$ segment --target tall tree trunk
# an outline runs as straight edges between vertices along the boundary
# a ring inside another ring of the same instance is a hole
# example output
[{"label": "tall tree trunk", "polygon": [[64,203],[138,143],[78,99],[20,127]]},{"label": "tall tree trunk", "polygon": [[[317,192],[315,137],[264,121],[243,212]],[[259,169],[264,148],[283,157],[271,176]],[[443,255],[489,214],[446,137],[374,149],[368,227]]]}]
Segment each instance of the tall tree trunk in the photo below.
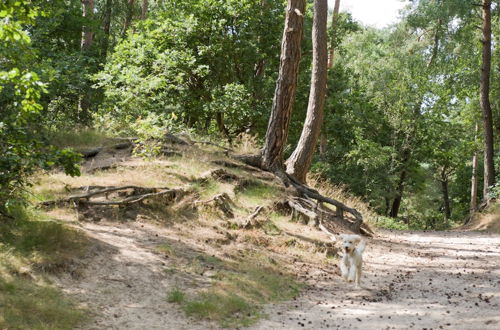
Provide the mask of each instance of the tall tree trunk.
[{"label": "tall tree trunk", "polygon": [[301,183],[305,183],[307,174],[310,168],[323,121],[324,103],[326,91],[327,71],[327,15],[328,9],[327,0],[314,0],[314,16],[312,33],[313,53],[311,84],[306,118],[301,135],[296,148],[290,157],[287,161],[287,173],[293,176]]},{"label": "tall tree trunk", "polygon": [[106,0],[105,4],[104,13],[103,25],[104,37],[102,45],[102,54],[103,58],[106,58],[109,46],[110,32],[111,21],[112,9],[112,0]]},{"label": "tall tree trunk", "polygon": [[[85,86],[78,100],[78,107],[77,118],[79,123],[87,123],[90,118],[90,107],[91,107],[89,86]],[[93,33],[91,29],[87,24],[82,27],[81,52],[85,53],[89,51],[92,45],[93,41]],[[94,7],[94,0],[82,0],[82,16],[87,19],[91,19],[93,15]]]},{"label": "tall tree trunk", "polygon": [[444,214],[446,220],[450,219],[451,215],[451,210],[449,197],[448,180],[448,175],[446,172],[446,168],[443,168],[441,172],[441,178],[440,180],[442,193],[443,195]]},{"label": "tall tree trunk", "polygon": [[[470,215],[477,211],[477,203],[478,181],[477,173],[478,161],[478,153],[479,152],[475,151],[474,152],[472,160],[472,168],[471,189],[470,210]],[[479,128],[477,123],[476,122],[475,128],[475,132],[474,141],[478,140],[477,139],[478,130]]]},{"label": "tall tree trunk", "polygon": [[[336,32],[338,16],[340,5],[340,0],[335,0],[331,23],[332,37],[328,57],[328,69],[331,69],[333,66],[335,50],[335,45],[334,43]],[[328,147],[328,141],[325,127],[325,123],[323,122],[321,131],[320,136],[320,145],[319,149],[322,156],[326,154]]]},{"label": "tall tree trunk", "polygon": [[400,174],[400,179],[398,185],[396,196],[394,199],[391,210],[389,214],[389,216],[393,218],[397,218],[399,211],[402,199],[404,189],[404,185],[406,180],[407,170],[403,169]]},{"label": "tall tree trunk", "polygon": [[[84,25],[82,31],[81,48],[82,52],[87,51],[89,50],[92,44],[93,38],[93,33],[88,25]],[[94,0],[82,0],[82,16],[85,18],[91,18],[93,14],[94,6]]]},{"label": "tall tree trunk", "polygon": [[491,0],[482,0],[483,18],[483,23],[482,30],[483,36],[482,45],[482,61],[480,79],[480,103],[483,115],[484,133],[484,180],[483,201],[488,203],[489,197],[489,188],[495,184],[494,161],[494,146],[492,118],[492,112],[489,98],[490,84],[491,58]]},{"label": "tall tree trunk", "polygon": [[303,25],[305,5],[305,0],[288,0],[284,30],[282,40],[279,73],[270,117],[266,134],[266,138],[262,154],[262,166],[267,169],[272,170],[283,168],[283,151],[288,135],[288,131],[293,104],[295,99],[299,65],[301,54],[301,44],[303,33]]},{"label": "tall tree trunk", "polygon": [[147,18],[147,15],[149,3],[148,0],[144,0],[142,1],[141,12],[141,19],[144,20]]},{"label": "tall tree trunk", "polygon": [[335,48],[335,37],[337,29],[337,25],[339,9],[340,5],[340,0],[335,0],[334,9],[333,11],[331,23],[332,37],[330,45],[328,60],[328,69],[330,69],[333,67]]},{"label": "tall tree trunk", "polygon": [[230,140],[230,136],[229,132],[226,127],[224,123],[224,119],[223,114],[222,112],[217,112],[216,115],[216,121],[219,132],[223,134],[224,136]]},{"label": "tall tree trunk", "polygon": [[128,0],[127,3],[127,11],[123,28],[122,35],[125,35],[132,21],[134,9],[135,0]]}]

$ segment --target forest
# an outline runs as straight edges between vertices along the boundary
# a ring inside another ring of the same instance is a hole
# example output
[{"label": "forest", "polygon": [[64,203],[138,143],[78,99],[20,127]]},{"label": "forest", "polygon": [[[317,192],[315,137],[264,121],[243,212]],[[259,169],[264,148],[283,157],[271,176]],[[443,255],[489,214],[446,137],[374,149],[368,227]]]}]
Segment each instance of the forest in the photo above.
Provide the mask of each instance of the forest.
[{"label": "forest", "polygon": [[[279,72],[280,49],[286,3],[282,1],[235,0],[231,1],[6,1],[1,5],[2,109],[1,213],[20,198],[31,173],[41,168],[63,166],[68,173],[76,176],[78,155],[52,146],[49,137],[55,132],[91,129],[119,136],[147,136],[163,130],[177,132],[185,130],[216,139],[230,145],[242,135],[252,136],[256,141],[264,141]],[[486,1],[483,7],[471,1],[452,0],[434,1],[410,1],[405,8],[400,22],[386,29],[365,28],[347,13],[330,15],[323,54],[327,75],[323,121],[315,124],[313,130],[321,130],[317,151],[313,156],[311,170],[366,201],[382,217],[394,218],[413,228],[446,228],[465,219],[485,201],[497,197],[498,145],[500,118],[497,110],[500,102],[498,35],[498,5]],[[303,40],[294,46],[300,49],[295,95],[289,94],[290,110],[288,139],[283,140],[284,158],[288,160],[300,138],[307,112],[313,57],[311,30],[313,26],[312,10],[306,9],[303,23]],[[483,9],[488,4],[489,27],[483,26]]]},{"label": "forest", "polygon": [[[483,215],[497,217],[500,191],[500,2],[495,0],[406,0],[397,21],[383,28],[366,25],[338,7],[343,0],[1,0],[0,5],[0,255],[14,245],[32,266],[36,249],[46,246],[53,267],[68,263],[52,261],[54,250],[81,240],[59,220],[41,225],[26,218],[58,217],[71,208],[78,220],[117,217],[140,219],[138,208],[146,199],[169,196],[179,204],[162,213],[184,219],[207,216],[216,209],[219,218],[245,218],[246,223],[221,225],[229,243],[244,236],[258,247],[273,246],[268,240],[230,232],[245,229],[284,233],[278,199],[284,200],[292,219],[314,220],[319,235],[329,238],[333,230],[322,223],[328,216],[355,233],[375,238],[377,229],[439,231],[462,228]],[[186,263],[228,269],[250,276],[257,269],[215,262],[206,250],[206,255],[183,259]],[[224,327],[236,327],[254,324],[254,309],[236,322],[233,315],[204,317]],[[71,328],[76,324],[12,323],[0,315],[0,328]],[[172,290],[168,299],[181,304],[188,316],[198,313],[179,288]],[[0,289],[15,292],[8,279],[14,263],[0,264]],[[258,299],[247,293],[236,294],[263,305],[276,300],[264,292]],[[160,253],[172,257],[183,248],[173,240]],[[328,254],[329,245],[312,240],[304,243],[284,243],[287,247],[310,243]],[[120,157],[137,161],[124,169],[114,161]],[[120,201],[107,201],[109,191],[120,197]],[[0,293],[0,309],[10,299]],[[167,180],[161,181],[170,169],[178,171]],[[231,299],[222,309],[242,303]],[[218,173],[206,164],[223,165]],[[281,287],[285,300],[294,296]],[[106,200],[91,200],[104,193]],[[265,225],[255,220],[265,216]],[[203,204],[212,205],[205,213]],[[206,292],[201,297],[209,304]]]}]

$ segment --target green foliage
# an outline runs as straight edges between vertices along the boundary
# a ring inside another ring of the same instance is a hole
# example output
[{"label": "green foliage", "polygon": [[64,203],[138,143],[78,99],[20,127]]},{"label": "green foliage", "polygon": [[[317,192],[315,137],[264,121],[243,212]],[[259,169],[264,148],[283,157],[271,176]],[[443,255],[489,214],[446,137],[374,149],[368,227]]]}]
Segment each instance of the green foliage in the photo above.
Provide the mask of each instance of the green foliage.
[{"label": "green foliage", "polygon": [[0,106],[2,110],[2,118],[0,118],[0,153],[2,157],[0,161],[0,211],[5,214],[21,196],[21,189],[26,185],[28,176],[40,168],[47,169],[56,166],[61,166],[69,175],[79,175],[79,169],[75,164],[79,159],[77,155],[68,149],[58,150],[44,142],[44,119],[42,115],[43,108],[39,102],[42,94],[46,92],[46,84],[40,81],[39,75],[28,67],[37,59],[30,45],[29,34],[23,29],[23,24],[32,24],[39,11],[27,1],[10,1],[1,5],[0,10],[0,52],[2,59],[0,66]]},{"label": "green foliage", "polygon": [[[163,116],[173,114],[190,127],[209,129],[216,126],[222,133],[224,124],[230,135],[235,135],[250,127],[257,125],[264,126],[266,121],[262,114],[267,111],[275,82],[263,75],[265,71],[277,69],[272,65],[278,61],[275,43],[281,34],[269,34],[267,30],[278,31],[282,25],[282,1],[266,1],[265,10],[259,0],[240,1],[198,1],[182,2],[175,6],[168,4],[156,13],[155,19],[138,22],[131,33],[118,44],[102,71],[95,75],[96,86],[104,91],[104,101],[98,116],[118,126],[125,127],[138,118],[154,114]],[[212,126],[217,113],[223,113],[225,123]],[[257,65],[262,65],[262,74],[256,74]]]}]

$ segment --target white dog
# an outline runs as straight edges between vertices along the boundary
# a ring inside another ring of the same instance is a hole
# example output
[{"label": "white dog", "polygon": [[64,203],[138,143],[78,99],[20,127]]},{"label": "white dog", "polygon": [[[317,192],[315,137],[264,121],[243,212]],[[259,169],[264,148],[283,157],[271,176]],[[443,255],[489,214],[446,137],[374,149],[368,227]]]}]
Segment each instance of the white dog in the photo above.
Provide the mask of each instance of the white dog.
[{"label": "white dog", "polygon": [[339,236],[342,238],[342,245],[343,255],[342,259],[340,263],[341,274],[344,279],[349,282],[355,282],[356,286],[359,287],[362,270],[362,254],[365,248],[366,244],[364,240],[362,240],[360,236],[356,235],[349,235],[343,234]]}]

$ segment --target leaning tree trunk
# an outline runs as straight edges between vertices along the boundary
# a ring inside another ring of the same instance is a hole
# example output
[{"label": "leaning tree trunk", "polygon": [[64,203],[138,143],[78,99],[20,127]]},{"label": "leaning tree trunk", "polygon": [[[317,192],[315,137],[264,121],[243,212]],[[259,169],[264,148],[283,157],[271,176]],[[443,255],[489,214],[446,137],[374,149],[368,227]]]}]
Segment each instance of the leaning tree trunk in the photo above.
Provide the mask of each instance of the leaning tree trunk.
[{"label": "leaning tree trunk", "polygon": [[480,79],[480,103],[483,115],[484,133],[484,178],[483,201],[487,203],[489,199],[489,188],[495,184],[494,163],[494,158],[492,114],[489,97],[490,83],[491,59],[491,0],[483,0],[482,4],[483,14],[483,23],[482,30],[483,36],[482,45],[482,61]]},{"label": "leaning tree trunk", "polygon": [[301,44],[303,33],[303,25],[305,5],[305,0],[288,0],[284,30],[282,39],[280,63],[279,74],[276,87],[262,155],[262,167],[269,170],[280,169],[283,167],[283,151],[288,135],[288,131],[292,109],[295,98],[299,65],[301,54]]},{"label": "leaning tree trunk", "polygon": [[300,138],[296,148],[290,157],[287,161],[287,173],[293,176],[301,183],[305,183],[307,174],[310,168],[323,121],[324,102],[326,92],[327,68],[327,0],[315,0],[314,5],[314,17],[312,33],[313,51],[313,57],[310,94],[306,118]]},{"label": "leaning tree trunk", "polygon": [[[330,70],[333,66],[335,50],[335,39],[339,9],[340,5],[340,0],[335,0],[334,9],[332,15],[331,25],[332,35],[328,57],[328,69]],[[327,151],[328,145],[328,141],[326,132],[325,123],[323,122],[323,126],[321,130],[320,137],[320,145],[319,149],[320,151],[320,155],[325,155]]]},{"label": "leaning tree trunk", "polygon": [[[478,161],[478,153],[475,149],[472,160],[472,168],[471,189],[470,210],[470,215],[477,211],[477,203],[478,181],[477,173]],[[475,132],[474,141],[477,141],[478,125],[476,122],[475,128]]]}]

